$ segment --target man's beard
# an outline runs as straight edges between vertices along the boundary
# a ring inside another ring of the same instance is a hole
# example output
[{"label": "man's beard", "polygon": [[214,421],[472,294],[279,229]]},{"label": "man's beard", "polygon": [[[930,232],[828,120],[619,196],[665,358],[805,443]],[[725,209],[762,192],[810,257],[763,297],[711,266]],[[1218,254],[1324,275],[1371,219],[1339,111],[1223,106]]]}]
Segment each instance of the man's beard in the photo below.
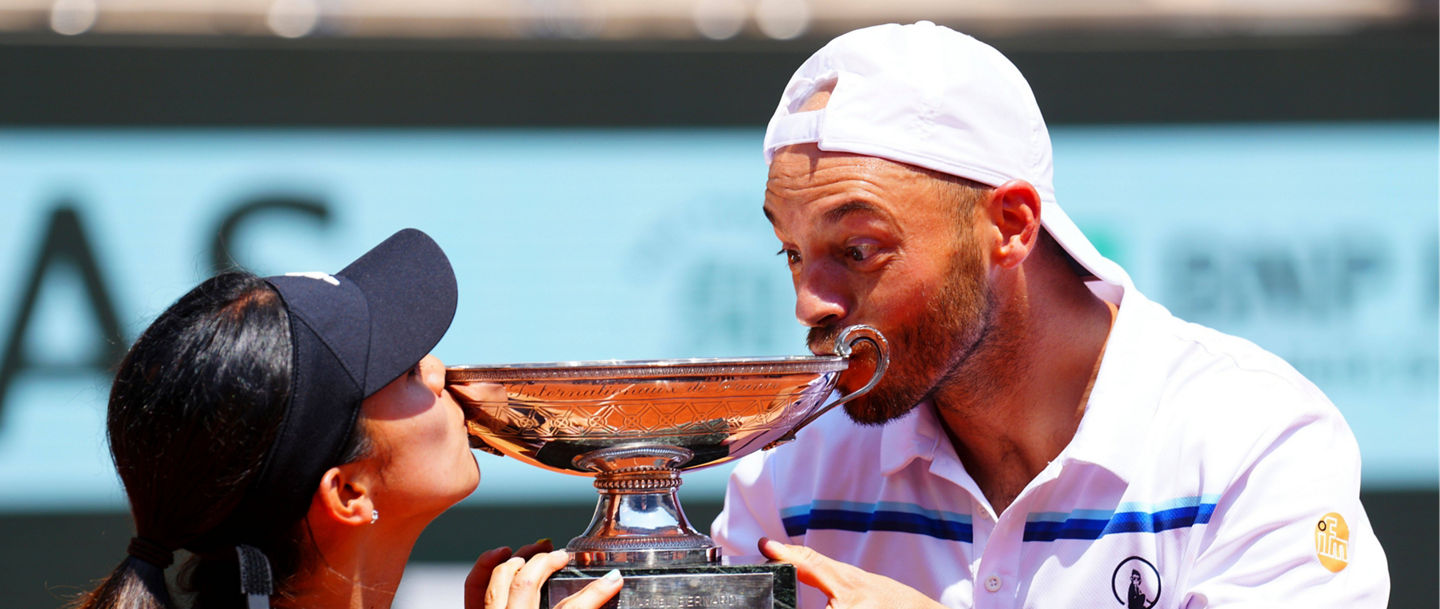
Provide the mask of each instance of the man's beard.
[{"label": "man's beard", "polygon": [[[952,260],[945,282],[921,315],[898,328],[878,328],[886,335],[890,351],[888,368],[880,382],[868,393],[846,404],[845,409],[853,421],[864,425],[879,425],[904,415],[932,395],[945,383],[955,377],[967,360],[984,345],[995,325],[995,305],[993,293],[985,278],[983,262],[977,250],[966,248]],[[813,352],[829,351],[843,326],[824,326],[810,329],[807,342]],[[871,359],[870,364],[857,368],[873,369],[874,350],[862,345],[857,348],[854,357]]]}]

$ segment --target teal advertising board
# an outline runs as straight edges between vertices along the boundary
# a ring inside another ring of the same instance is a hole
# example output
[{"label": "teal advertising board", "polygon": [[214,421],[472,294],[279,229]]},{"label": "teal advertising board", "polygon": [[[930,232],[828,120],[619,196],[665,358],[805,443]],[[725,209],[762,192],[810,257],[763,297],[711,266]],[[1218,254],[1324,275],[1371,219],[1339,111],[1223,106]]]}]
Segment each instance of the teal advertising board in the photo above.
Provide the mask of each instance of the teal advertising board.
[{"label": "teal advertising board", "polygon": [[[757,130],[22,130],[0,131],[0,345],[0,511],[113,510],[124,506],[105,448],[103,413],[109,363],[160,310],[215,269],[237,264],[261,273],[336,269],[395,230],[409,225],[429,232],[451,254],[461,284],[460,312],[436,354],[451,364],[568,360],[803,354],[785,263],[760,209],[764,177]],[[1100,248],[1127,268],[1141,290],[1185,318],[1251,339],[1286,358],[1324,389],[1345,413],[1361,443],[1366,484],[1372,488],[1434,488],[1437,474],[1437,164],[1436,124],[1427,122],[1378,124],[1067,127],[1053,130],[1058,199]],[[587,482],[480,454],[484,479],[472,502],[594,501]],[[687,476],[685,493],[718,496],[725,473],[722,469]]]}]

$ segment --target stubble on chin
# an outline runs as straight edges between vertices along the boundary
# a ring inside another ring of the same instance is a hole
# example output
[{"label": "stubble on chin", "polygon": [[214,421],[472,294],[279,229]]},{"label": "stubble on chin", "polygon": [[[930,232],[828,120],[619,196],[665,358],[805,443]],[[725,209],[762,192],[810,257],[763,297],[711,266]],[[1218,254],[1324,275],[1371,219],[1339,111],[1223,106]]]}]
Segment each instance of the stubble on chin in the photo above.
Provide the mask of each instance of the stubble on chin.
[{"label": "stubble on chin", "polygon": [[[908,414],[944,385],[955,382],[965,363],[986,344],[995,322],[996,303],[983,275],[983,264],[975,251],[961,253],[953,262],[947,280],[933,299],[923,317],[903,326],[890,338],[890,363],[886,376],[868,393],[844,405],[844,409],[853,421],[862,425],[881,425]],[[813,352],[828,352],[843,327],[832,325],[812,328],[807,335],[807,344]],[[861,364],[857,369],[874,370],[873,353],[868,349],[855,354]]]},{"label": "stubble on chin", "polygon": [[924,401],[923,397],[915,399],[910,398],[916,393],[907,389],[891,390],[883,390],[877,387],[874,391],[844,405],[845,411],[852,421],[863,426],[881,426],[907,414]]}]

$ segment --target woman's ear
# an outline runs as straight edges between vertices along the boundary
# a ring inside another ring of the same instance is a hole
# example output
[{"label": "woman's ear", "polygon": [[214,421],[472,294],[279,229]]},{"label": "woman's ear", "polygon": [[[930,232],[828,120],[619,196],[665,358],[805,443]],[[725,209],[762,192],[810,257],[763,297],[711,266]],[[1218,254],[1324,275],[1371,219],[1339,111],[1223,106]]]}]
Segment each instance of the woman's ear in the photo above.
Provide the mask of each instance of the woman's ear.
[{"label": "woman's ear", "polygon": [[372,521],[375,508],[371,494],[372,489],[359,470],[352,463],[340,466],[332,467],[324,473],[316,492],[315,505],[320,516],[334,523],[353,526],[369,525]]}]

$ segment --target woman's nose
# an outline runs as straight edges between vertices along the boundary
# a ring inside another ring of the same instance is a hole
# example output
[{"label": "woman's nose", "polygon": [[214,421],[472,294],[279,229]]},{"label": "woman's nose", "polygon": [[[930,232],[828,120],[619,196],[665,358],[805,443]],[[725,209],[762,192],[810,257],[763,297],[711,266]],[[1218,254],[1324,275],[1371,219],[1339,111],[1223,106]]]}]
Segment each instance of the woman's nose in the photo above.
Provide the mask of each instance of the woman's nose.
[{"label": "woman's nose", "polygon": [[442,361],[431,353],[423,358],[420,363],[423,381],[427,386],[435,392],[437,396],[442,394],[445,388],[446,369]]}]

